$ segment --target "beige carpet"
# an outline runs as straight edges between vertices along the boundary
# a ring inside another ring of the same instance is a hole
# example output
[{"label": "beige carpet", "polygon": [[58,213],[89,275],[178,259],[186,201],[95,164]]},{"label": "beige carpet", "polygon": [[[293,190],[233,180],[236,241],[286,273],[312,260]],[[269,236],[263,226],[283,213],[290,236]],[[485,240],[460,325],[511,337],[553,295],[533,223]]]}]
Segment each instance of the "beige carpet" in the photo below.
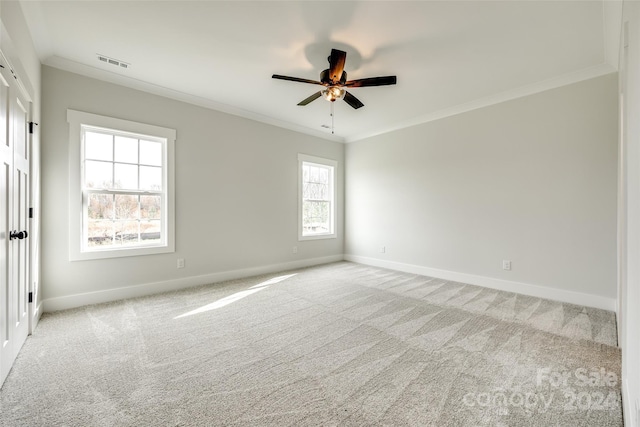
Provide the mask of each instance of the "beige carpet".
[{"label": "beige carpet", "polygon": [[621,426],[620,389],[620,351],[615,345],[615,322],[613,313],[356,264],[344,262],[45,315],[34,335],[28,339],[0,393],[0,424],[4,426],[308,426],[368,426],[385,425],[438,426]]}]

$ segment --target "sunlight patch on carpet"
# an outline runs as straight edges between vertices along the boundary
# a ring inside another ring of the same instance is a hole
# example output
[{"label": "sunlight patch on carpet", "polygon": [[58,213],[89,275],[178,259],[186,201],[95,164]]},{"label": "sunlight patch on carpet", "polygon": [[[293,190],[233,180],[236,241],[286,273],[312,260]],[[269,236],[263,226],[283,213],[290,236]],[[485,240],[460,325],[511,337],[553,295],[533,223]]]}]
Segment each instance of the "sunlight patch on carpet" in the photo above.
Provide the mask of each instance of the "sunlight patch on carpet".
[{"label": "sunlight patch on carpet", "polygon": [[267,288],[271,285],[279,283],[296,275],[297,274],[291,274],[289,275],[279,276],[253,286],[247,290],[241,291],[191,311],[175,317],[174,320],[206,312],[220,308],[233,303],[244,298]]}]

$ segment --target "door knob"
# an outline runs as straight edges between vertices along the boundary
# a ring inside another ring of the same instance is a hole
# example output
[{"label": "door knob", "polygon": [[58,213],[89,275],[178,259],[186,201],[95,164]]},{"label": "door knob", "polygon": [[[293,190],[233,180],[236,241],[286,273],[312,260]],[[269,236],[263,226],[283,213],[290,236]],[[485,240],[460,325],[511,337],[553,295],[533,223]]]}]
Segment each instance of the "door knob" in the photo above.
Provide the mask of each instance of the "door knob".
[{"label": "door knob", "polygon": [[28,237],[28,233],[25,229],[24,231],[14,231],[10,232],[10,240],[19,239],[21,240],[27,237]]}]

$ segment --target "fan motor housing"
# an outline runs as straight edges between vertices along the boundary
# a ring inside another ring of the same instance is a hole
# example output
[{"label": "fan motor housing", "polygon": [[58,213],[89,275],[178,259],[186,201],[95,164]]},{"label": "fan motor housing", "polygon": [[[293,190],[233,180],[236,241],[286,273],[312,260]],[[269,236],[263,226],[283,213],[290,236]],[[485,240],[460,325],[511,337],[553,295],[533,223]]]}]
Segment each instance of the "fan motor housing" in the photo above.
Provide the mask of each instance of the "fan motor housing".
[{"label": "fan motor housing", "polygon": [[338,84],[343,85],[346,83],[347,79],[347,72],[343,71],[340,79],[339,82],[335,82],[331,81],[330,76],[330,69],[325,69],[327,70],[323,70],[320,74],[320,80],[323,84],[328,85],[334,85]]}]

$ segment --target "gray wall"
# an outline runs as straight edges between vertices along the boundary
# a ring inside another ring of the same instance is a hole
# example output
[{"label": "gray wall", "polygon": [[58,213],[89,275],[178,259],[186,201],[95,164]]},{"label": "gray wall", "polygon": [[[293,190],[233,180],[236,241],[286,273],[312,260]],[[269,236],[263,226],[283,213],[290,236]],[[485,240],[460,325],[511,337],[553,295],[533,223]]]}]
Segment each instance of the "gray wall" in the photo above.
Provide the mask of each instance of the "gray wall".
[{"label": "gray wall", "polygon": [[[44,295],[47,299],[153,283],[173,281],[231,271],[341,256],[342,252],[367,259],[388,261],[611,298],[616,298],[616,204],[617,76],[613,74],[346,145],[346,182],[344,178],[345,149],[343,145],[46,67],[43,71],[43,265]],[[68,141],[67,108],[143,122],[177,129],[176,158],[177,253],[120,259],[68,262]],[[299,152],[339,160],[338,239],[297,242],[297,156]],[[176,258],[186,258],[186,269],[176,270]],[[512,260],[513,271],[503,271],[502,259]],[[346,202],[346,241],[345,236],[343,198]],[[292,254],[292,246],[299,246],[299,254]]]},{"label": "gray wall", "polygon": [[[617,74],[605,76],[349,144],[346,148],[346,228],[345,253],[366,259],[387,261],[607,297],[616,298]],[[512,260],[512,271],[502,271],[502,260]]]},{"label": "gray wall", "polygon": [[[42,275],[45,300],[85,293],[98,293],[124,287],[185,279],[191,277],[264,266],[277,266],[298,261],[343,255],[343,209],[344,145],[336,143],[81,76],[45,66],[42,71],[42,193],[43,218],[42,233]],[[176,129],[176,253],[113,259],[69,262],[68,213],[69,171],[67,108]],[[302,153],[338,160],[338,239],[297,242],[297,156]],[[106,300],[129,293],[107,293],[93,301]],[[176,269],[176,258],[186,259],[186,269]],[[92,301],[81,298],[74,303],[55,305],[59,308]],[[293,255],[292,246],[298,246],[298,253]]]}]

